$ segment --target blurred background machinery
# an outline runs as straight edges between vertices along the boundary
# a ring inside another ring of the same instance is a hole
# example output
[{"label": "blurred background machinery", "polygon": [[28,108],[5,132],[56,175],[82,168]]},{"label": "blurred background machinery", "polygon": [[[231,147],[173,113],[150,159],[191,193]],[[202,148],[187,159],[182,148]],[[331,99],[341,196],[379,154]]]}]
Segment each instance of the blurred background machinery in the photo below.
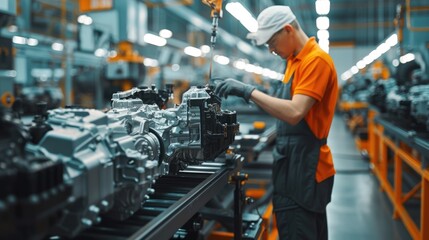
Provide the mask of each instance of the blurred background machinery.
[{"label": "blurred background machinery", "polygon": [[[403,4],[396,6],[396,13],[394,17],[395,31],[378,45],[375,49],[340,76],[347,82],[342,87],[341,100],[339,108],[356,138],[356,143],[359,149],[370,161],[371,167],[383,189],[394,205],[394,218],[401,218],[413,239],[424,239],[427,234],[424,229],[428,222],[425,206],[429,200],[421,195],[428,191],[426,187],[428,180],[425,176],[428,168],[429,140],[429,68],[428,28],[426,16],[429,9],[426,3],[406,0]],[[418,207],[412,208],[413,203]]]}]

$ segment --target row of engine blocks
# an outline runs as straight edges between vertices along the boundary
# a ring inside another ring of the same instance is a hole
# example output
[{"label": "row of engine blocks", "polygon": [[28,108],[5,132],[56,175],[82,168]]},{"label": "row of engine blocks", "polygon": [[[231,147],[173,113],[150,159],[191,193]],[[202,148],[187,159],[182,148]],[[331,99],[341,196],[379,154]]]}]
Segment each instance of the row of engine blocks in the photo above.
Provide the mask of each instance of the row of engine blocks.
[{"label": "row of engine blocks", "polygon": [[4,111],[0,120],[1,135],[0,142],[0,183],[2,187],[0,194],[0,239],[38,239],[51,235],[73,237],[103,218],[125,220],[135,213],[150,196],[153,184],[160,175],[174,174],[190,164],[197,164],[203,161],[213,161],[229,147],[238,131],[236,113],[221,109],[221,100],[213,92],[211,86],[204,87],[193,87],[183,94],[181,105],[163,109],[167,100],[163,91],[152,88],[138,88],[114,94],[112,98],[112,109],[106,112],[90,109],[65,108],[41,112],[34,118],[32,125],[26,125],[13,113]]},{"label": "row of engine blocks", "polygon": [[397,80],[393,79],[385,80],[380,80],[372,83],[370,80],[358,79],[353,83],[347,84],[343,87],[342,96],[341,95],[342,101],[352,102],[356,101],[363,102],[368,102],[377,108],[382,113],[386,113],[391,116],[401,119],[405,122],[411,122],[411,125],[418,129],[415,130],[424,130],[429,131],[429,86],[428,81],[418,84],[413,85],[397,84]]}]

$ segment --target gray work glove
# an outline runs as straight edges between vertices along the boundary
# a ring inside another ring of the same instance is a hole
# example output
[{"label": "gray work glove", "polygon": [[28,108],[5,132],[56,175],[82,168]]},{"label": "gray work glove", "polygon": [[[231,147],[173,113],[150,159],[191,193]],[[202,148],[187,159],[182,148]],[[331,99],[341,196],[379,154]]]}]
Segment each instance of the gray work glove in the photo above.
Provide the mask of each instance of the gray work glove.
[{"label": "gray work glove", "polygon": [[232,95],[238,96],[243,98],[244,99],[248,102],[250,98],[251,94],[255,88],[254,86],[246,84],[237,80],[230,78],[228,78],[218,84],[217,85],[215,89],[215,94],[221,97],[223,97],[227,98],[227,96]]}]

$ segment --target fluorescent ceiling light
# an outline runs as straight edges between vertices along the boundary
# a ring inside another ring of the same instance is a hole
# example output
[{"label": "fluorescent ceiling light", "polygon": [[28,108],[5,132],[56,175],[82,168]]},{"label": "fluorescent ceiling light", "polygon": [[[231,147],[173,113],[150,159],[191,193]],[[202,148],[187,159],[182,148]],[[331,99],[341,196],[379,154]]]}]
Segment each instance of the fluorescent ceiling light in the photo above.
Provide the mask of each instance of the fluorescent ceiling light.
[{"label": "fluorescent ceiling light", "polygon": [[202,45],[200,48],[203,53],[206,54],[210,52],[211,50],[211,48],[207,45]]},{"label": "fluorescent ceiling light", "polygon": [[259,66],[256,66],[255,69],[254,73],[259,74],[261,75],[263,72],[263,68]]},{"label": "fluorescent ceiling light", "polygon": [[160,29],[159,35],[164,38],[171,38],[173,34],[172,31],[171,31],[167,29],[162,29],[161,31]]},{"label": "fluorescent ceiling light", "polygon": [[155,67],[159,65],[158,61],[155,59],[148,58],[144,58],[144,65],[147,66],[151,67]]},{"label": "fluorescent ceiling light", "polygon": [[321,16],[316,19],[316,25],[319,30],[324,30],[328,29],[330,24],[329,19],[329,18],[325,16]]},{"label": "fluorescent ceiling light", "polygon": [[399,58],[399,61],[404,64],[411,61],[415,59],[415,55],[411,53],[407,53],[409,54],[404,55]]},{"label": "fluorescent ceiling light", "polygon": [[184,52],[185,54],[195,57],[200,57],[202,54],[201,50],[197,48],[190,46],[186,47],[185,46]]},{"label": "fluorescent ceiling light", "polygon": [[359,70],[357,66],[354,66],[350,69],[353,74],[359,73],[358,72]]},{"label": "fluorescent ceiling light", "polygon": [[238,60],[234,62],[233,65],[234,67],[240,70],[244,70],[246,65],[245,61],[241,60]]},{"label": "fluorescent ceiling light", "polygon": [[264,68],[262,74],[263,76],[268,77],[269,77],[269,76],[271,72],[271,70],[267,68]]},{"label": "fluorescent ceiling light", "polygon": [[279,77],[277,72],[273,71],[271,71],[268,77],[272,79],[278,79],[278,77]]},{"label": "fluorescent ceiling light", "polygon": [[12,38],[13,43],[18,44],[25,44],[27,43],[27,39],[23,37],[19,36],[13,36],[13,40]]},{"label": "fluorescent ceiling light", "polygon": [[319,39],[318,43],[320,44],[318,45],[325,45],[329,46],[330,41],[328,40],[330,39]]},{"label": "fluorescent ceiling light", "polygon": [[372,60],[373,61],[379,58],[381,55],[380,51],[379,51],[376,49],[372,51],[369,55],[369,56]]},{"label": "fluorescent ceiling light", "polygon": [[222,65],[225,65],[229,64],[230,60],[229,58],[221,55],[215,55],[214,57],[214,61]]},{"label": "fluorescent ceiling light", "polygon": [[384,43],[380,44],[376,49],[378,51],[382,54],[383,54],[389,50],[390,48],[390,46],[388,44]]},{"label": "fluorescent ceiling light", "polygon": [[8,27],[8,31],[11,32],[17,32],[18,30],[17,26],[15,25],[11,25]]},{"label": "fluorescent ceiling light", "polygon": [[108,53],[106,49],[100,48],[99,48],[95,50],[94,55],[98,57],[103,57],[107,56],[107,52]]},{"label": "fluorescent ceiling light", "polygon": [[363,60],[359,60],[361,61],[358,61],[356,65],[358,68],[358,69],[362,69],[365,68],[366,64],[365,63]]},{"label": "fluorescent ceiling light", "polygon": [[329,13],[330,9],[330,1],[328,0],[317,0],[315,3],[316,12],[320,15],[327,15]]},{"label": "fluorescent ceiling light", "polygon": [[245,71],[250,72],[254,72],[254,71],[256,67],[255,65],[251,64],[246,64],[245,68],[244,69]]},{"label": "fluorescent ceiling light", "polygon": [[327,30],[318,30],[317,35],[318,39],[321,40],[328,40],[329,38],[329,31]]},{"label": "fluorescent ceiling light", "polygon": [[341,78],[343,81],[347,80],[353,76],[353,75],[349,69],[348,71],[344,72],[341,76]]},{"label": "fluorescent ceiling light", "polygon": [[38,44],[38,40],[33,38],[28,38],[27,41],[27,45],[32,46],[37,46]]},{"label": "fluorescent ceiling light", "polygon": [[391,35],[386,41],[386,45],[387,44],[391,47],[395,46],[398,42],[398,39],[397,34],[395,34]]},{"label": "fluorescent ceiling light", "polygon": [[77,19],[78,22],[85,25],[91,25],[93,21],[92,18],[86,15],[80,15]]},{"label": "fluorescent ceiling light", "polygon": [[147,43],[157,46],[162,46],[166,45],[167,41],[167,40],[163,38],[153,34],[148,33],[144,35],[143,40]]},{"label": "fluorescent ceiling light", "polygon": [[65,46],[61,43],[58,43],[56,42],[52,44],[51,47],[53,50],[58,51],[63,51],[64,47]]},{"label": "fluorescent ceiling light", "polygon": [[250,32],[256,32],[258,29],[258,25],[256,20],[250,13],[241,3],[237,2],[229,2],[225,7],[226,10],[238,20],[239,20],[242,25]]},{"label": "fluorescent ceiling light", "polygon": [[371,62],[375,59],[373,59],[369,56],[367,56],[363,58],[363,62],[367,65],[369,65],[371,63],[373,63]]}]

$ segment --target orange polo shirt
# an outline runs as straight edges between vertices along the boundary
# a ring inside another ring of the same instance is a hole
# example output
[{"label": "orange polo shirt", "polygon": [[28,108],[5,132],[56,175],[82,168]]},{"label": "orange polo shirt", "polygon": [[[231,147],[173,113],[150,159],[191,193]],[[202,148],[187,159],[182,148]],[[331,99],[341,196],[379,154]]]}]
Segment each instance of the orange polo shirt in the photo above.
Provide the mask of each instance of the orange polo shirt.
[{"label": "orange polo shirt", "polygon": [[[315,136],[320,139],[327,138],[334,115],[338,88],[337,76],[335,67],[333,61],[329,55],[319,47],[314,37],[311,37],[297,56],[290,55],[287,60],[287,67],[283,81],[286,84],[294,73],[294,79],[291,88],[291,97],[295,94],[300,94],[309,96],[317,101],[312,107],[304,118]],[[320,148],[320,155],[316,172],[316,181],[320,182],[335,174],[332,154],[327,144]]]}]

